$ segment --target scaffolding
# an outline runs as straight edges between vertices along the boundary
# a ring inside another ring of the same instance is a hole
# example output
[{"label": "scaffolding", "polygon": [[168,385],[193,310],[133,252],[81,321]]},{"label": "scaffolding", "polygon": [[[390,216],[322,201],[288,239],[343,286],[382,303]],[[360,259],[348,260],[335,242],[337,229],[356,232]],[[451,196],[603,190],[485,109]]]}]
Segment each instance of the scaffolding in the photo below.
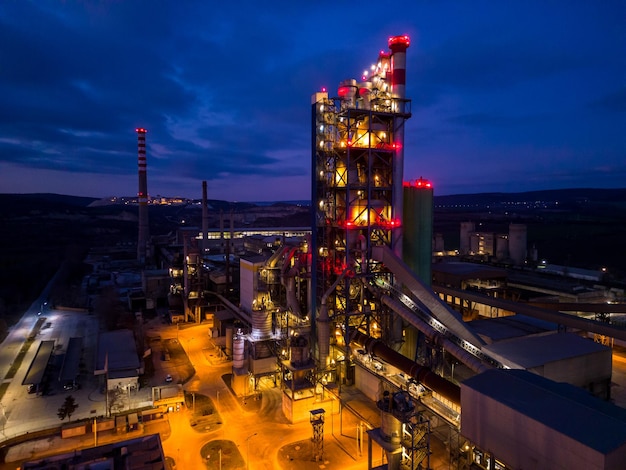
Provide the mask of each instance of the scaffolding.
[{"label": "scaffolding", "polygon": [[371,258],[371,247],[384,244],[392,249],[401,244],[402,216],[396,202],[402,195],[402,182],[394,179],[402,162],[397,158],[403,144],[404,121],[410,117],[410,101],[391,96],[388,92],[377,91],[367,104],[362,98],[329,98],[327,93],[317,94],[313,103],[314,143],[313,201],[315,208],[315,222],[313,240],[316,255],[314,297],[320,300],[342,273],[347,273],[328,298],[327,302],[333,335],[340,350],[335,356],[349,356],[347,334],[355,328],[371,336],[393,343],[401,341],[401,330],[394,324],[392,316],[366,286],[373,275],[391,278],[382,265]]},{"label": "scaffolding", "polygon": [[407,470],[430,469],[430,421],[424,417],[421,413],[418,414],[402,424],[402,436],[401,443],[402,449],[400,467],[401,470]]}]

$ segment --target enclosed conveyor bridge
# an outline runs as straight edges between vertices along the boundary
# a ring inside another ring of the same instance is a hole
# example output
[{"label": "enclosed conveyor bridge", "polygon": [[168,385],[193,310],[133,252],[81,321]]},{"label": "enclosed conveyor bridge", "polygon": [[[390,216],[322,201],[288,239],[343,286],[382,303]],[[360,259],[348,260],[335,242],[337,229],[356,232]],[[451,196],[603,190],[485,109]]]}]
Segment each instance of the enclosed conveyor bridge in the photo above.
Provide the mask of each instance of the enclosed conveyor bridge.
[{"label": "enclosed conveyor bridge", "polygon": [[380,245],[372,248],[372,258],[383,263],[395,277],[397,284],[401,284],[409,292],[410,296],[380,278],[376,280],[377,285],[388,291],[389,295],[381,295],[381,300],[397,314],[410,324],[441,344],[445,349],[473,370],[479,372],[494,367],[503,367],[500,363],[482,352],[481,348],[484,343],[467,325],[458,314],[447,306],[430,288],[420,281],[402,260],[397,257],[389,247]]}]

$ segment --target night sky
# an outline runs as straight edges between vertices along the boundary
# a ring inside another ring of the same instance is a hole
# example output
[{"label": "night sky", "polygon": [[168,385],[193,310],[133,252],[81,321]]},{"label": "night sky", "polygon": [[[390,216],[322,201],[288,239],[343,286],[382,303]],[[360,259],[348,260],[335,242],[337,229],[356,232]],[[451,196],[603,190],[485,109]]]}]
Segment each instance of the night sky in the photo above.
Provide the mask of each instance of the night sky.
[{"label": "night sky", "polygon": [[297,200],[310,198],[311,134],[311,94],[326,86],[334,97],[340,80],[359,77],[387,46],[388,36],[406,34],[412,38],[407,54],[407,97],[412,100],[412,118],[407,122],[405,146],[405,181],[422,176],[434,182],[435,195],[581,187],[624,188],[626,179],[626,1],[397,1],[393,2],[297,1],[51,1],[3,0],[0,4],[0,193],[48,192],[94,197],[131,196],[137,193],[137,127],[147,127],[148,188],[150,195],[201,198],[201,180],[208,180],[208,198],[243,201]]}]

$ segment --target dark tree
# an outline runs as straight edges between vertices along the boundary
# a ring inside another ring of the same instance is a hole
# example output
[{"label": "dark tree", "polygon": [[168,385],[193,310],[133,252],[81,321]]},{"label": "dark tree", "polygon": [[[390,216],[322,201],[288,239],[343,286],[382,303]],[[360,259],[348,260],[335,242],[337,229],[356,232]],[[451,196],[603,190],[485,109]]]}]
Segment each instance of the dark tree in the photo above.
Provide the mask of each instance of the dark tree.
[{"label": "dark tree", "polygon": [[57,414],[60,420],[64,420],[67,416],[69,422],[71,416],[78,407],[79,406],[73,396],[69,395],[66,398],[62,406],[58,410]]}]

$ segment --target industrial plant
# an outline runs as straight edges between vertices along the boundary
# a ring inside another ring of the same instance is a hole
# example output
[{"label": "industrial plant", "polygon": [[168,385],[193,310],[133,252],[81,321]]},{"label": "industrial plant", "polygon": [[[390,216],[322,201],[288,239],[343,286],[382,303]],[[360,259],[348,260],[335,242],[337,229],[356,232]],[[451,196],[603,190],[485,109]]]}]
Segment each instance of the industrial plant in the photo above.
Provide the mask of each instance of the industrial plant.
[{"label": "industrial plant", "polygon": [[[429,468],[429,437],[434,431],[445,436],[453,468],[528,468],[541,461],[539,468],[577,468],[585,457],[585,468],[618,468],[626,459],[626,413],[610,404],[611,349],[587,337],[601,336],[626,340],[625,332],[602,323],[503,299],[501,290],[464,291],[448,281],[431,287],[432,278],[464,278],[502,287],[502,273],[495,269],[469,273],[465,265],[434,266],[438,273],[447,271],[447,276],[433,276],[433,187],[426,178],[404,178],[404,124],[411,116],[411,101],[405,96],[406,56],[411,40],[406,36],[394,36],[364,76],[340,82],[335,95],[324,89],[313,94],[311,102],[312,159],[311,232],[297,235],[279,227],[262,249],[247,251],[245,237],[236,242],[233,228],[210,238],[206,227],[186,239],[179,289],[184,321],[214,321],[216,335],[225,335],[225,353],[233,358],[232,390],[239,395],[249,394],[264,379],[282,387],[282,412],[292,422],[309,421],[313,409],[318,417],[331,412],[332,397],[341,397],[342,386],[356,387],[381,409],[381,427],[367,430],[369,447],[379,446],[386,454],[384,469]],[[510,234],[488,242],[468,223],[461,226],[463,253],[495,254],[521,265],[527,254],[525,226],[511,225]],[[539,388],[554,401],[550,407],[560,417],[544,421],[534,411],[544,399],[535,396]],[[596,446],[597,436],[607,434],[607,419],[621,422],[614,446]],[[211,291],[236,321],[206,312]],[[239,304],[225,295],[239,278]],[[216,253],[223,258],[221,270],[207,269]],[[571,413],[582,406],[595,416],[593,420]],[[487,309],[490,317],[472,314]],[[318,429],[314,439],[323,439],[323,431]],[[517,392],[521,400],[507,399]],[[235,253],[240,266],[233,267]],[[582,434],[575,427],[587,427]]]},{"label": "industrial plant", "polygon": [[[557,288],[550,292],[557,300],[551,307],[521,301],[512,293],[523,281],[512,281],[504,268],[436,258],[433,228],[433,185],[426,177],[404,174],[406,120],[411,119],[411,100],[406,95],[406,57],[411,38],[404,35],[391,37],[366,74],[341,81],[334,91],[323,89],[311,95],[311,228],[278,227],[261,229],[236,227],[234,215],[209,208],[207,181],[202,184],[201,227],[182,227],[168,238],[152,237],[149,230],[146,149],[146,129],[137,128],[139,169],[137,262],[142,271],[142,290],[131,299],[134,311],[153,309],[166,298],[168,322],[208,325],[211,340],[220,345],[220,355],[233,363],[226,387],[236,398],[258,397],[264,385],[281,389],[281,412],[289,423],[311,422],[313,458],[323,461],[326,419],[337,412],[336,402],[347,404],[346,389],[365,396],[381,417],[376,424],[364,427],[357,438],[367,443],[367,469],[403,470],[432,469],[433,438],[444,443],[448,468],[493,470],[540,468],[620,469],[626,461],[626,410],[611,404],[612,343],[626,341],[626,331],[597,319],[606,312],[624,312],[623,306],[584,297],[567,297],[567,307],[559,303]],[[461,255],[492,256],[519,268],[529,258],[525,227],[512,223],[508,235],[482,234],[469,222],[461,224]],[[109,356],[100,351],[98,373],[110,372]],[[139,366],[134,365],[122,379],[136,387]],[[209,228],[209,217],[219,218],[219,228]],[[177,406],[185,402],[176,384]]]}]

